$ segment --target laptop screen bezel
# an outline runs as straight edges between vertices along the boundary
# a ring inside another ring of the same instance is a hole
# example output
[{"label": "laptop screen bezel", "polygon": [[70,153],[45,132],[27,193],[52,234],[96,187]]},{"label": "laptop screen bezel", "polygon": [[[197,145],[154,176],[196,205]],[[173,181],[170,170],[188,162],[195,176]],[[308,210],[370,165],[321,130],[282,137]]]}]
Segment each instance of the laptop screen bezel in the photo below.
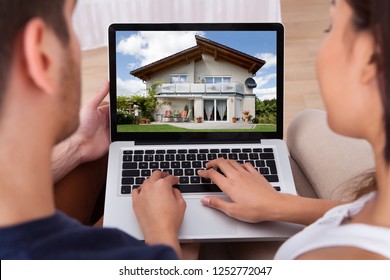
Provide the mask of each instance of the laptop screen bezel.
[{"label": "laptop screen bezel", "polygon": [[[108,34],[109,42],[109,68],[110,90],[110,113],[111,141],[133,141],[140,144],[189,143],[237,143],[258,142],[262,139],[283,139],[284,103],[284,26],[280,23],[116,23],[109,26]],[[147,133],[139,132],[117,132],[117,106],[116,102],[117,98],[117,87],[116,83],[117,77],[116,52],[116,31],[164,31],[263,31],[276,31],[277,41],[277,60],[276,95],[277,109],[276,132],[182,132],[178,133],[170,132],[151,132]]]}]

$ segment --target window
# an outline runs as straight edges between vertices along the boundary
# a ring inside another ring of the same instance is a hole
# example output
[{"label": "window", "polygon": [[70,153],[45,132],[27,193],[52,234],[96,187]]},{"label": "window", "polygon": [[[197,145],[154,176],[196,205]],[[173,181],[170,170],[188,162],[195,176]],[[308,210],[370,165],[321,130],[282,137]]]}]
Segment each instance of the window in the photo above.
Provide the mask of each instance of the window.
[{"label": "window", "polygon": [[207,76],[209,77],[205,77],[205,83],[208,84],[225,83],[230,83],[231,81],[231,77],[215,77]]},{"label": "window", "polygon": [[182,83],[187,83],[188,79],[188,75],[171,75],[171,83],[175,84]]}]

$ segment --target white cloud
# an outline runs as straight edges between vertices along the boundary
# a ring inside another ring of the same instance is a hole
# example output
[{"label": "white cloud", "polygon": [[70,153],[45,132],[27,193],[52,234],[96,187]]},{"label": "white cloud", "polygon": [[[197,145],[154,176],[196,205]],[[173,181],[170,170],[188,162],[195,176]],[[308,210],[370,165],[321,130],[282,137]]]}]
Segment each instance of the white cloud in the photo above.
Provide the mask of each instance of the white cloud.
[{"label": "white cloud", "polygon": [[254,77],[255,80],[257,84],[258,89],[259,88],[265,85],[271,80],[272,80],[276,78],[276,74],[275,73],[271,73],[273,74],[262,75],[258,77]]},{"label": "white cloud", "polygon": [[262,100],[276,99],[276,87],[272,87],[274,88],[256,89],[254,89],[254,94],[256,94],[259,99]]},{"label": "white cloud", "polygon": [[266,63],[262,68],[262,69],[266,69],[272,67],[272,66],[276,66],[276,55],[272,53],[258,53],[260,54],[256,54],[255,57],[262,59],[266,61]]},{"label": "white cloud", "polygon": [[132,79],[124,80],[118,77],[117,80],[117,95],[120,96],[130,96],[138,94],[145,92],[146,86],[141,80],[136,80]]},{"label": "white cloud", "polygon": [[143,31],[121,40],[117,46],[117,52],[118,52],[124,55],[133,55],[139,62],[141,67],[186,49],[196,45],[195,39],[195,35],[204,35],[204,32],[190,31],[179,31],[175,32],[169,31],[160,31],[156,32],[152,31]]}]

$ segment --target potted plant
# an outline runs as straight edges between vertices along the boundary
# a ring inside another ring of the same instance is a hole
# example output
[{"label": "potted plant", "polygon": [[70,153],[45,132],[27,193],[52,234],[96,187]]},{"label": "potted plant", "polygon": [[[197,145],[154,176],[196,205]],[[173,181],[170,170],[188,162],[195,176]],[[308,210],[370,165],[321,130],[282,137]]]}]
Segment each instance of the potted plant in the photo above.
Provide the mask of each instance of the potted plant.
[{"label": "potted plant", "polygon": [[148,119],[146,118],[141,118],[140,120],[140,124],[146,124]]},{"label": "potted plant", "polygon": [[234,115],[232,118],[232,123],[236,123],[237,119]]},{"label": "potted plant", "polygon": [[196,117],[196,121],[197,123],[201,123],[202,122],[202,118],[203,117],[200,116]]}]

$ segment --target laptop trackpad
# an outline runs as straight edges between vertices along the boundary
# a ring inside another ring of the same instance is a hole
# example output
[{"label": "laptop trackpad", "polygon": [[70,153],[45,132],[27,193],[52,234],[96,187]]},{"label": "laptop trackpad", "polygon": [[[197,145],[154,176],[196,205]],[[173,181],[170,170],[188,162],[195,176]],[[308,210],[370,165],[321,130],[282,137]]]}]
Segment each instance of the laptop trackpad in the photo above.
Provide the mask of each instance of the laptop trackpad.
[{"label": "laptop trackpad", "polygon": [[183,223],[179,233],[179,238],[190,237],[203,236],[218,237],[218,236],[222,237],[225,235],[234,235],[237,231],[237,221],[229,217],[217,210],[202,205],[199,198],[186,198],[187,207]]}]

